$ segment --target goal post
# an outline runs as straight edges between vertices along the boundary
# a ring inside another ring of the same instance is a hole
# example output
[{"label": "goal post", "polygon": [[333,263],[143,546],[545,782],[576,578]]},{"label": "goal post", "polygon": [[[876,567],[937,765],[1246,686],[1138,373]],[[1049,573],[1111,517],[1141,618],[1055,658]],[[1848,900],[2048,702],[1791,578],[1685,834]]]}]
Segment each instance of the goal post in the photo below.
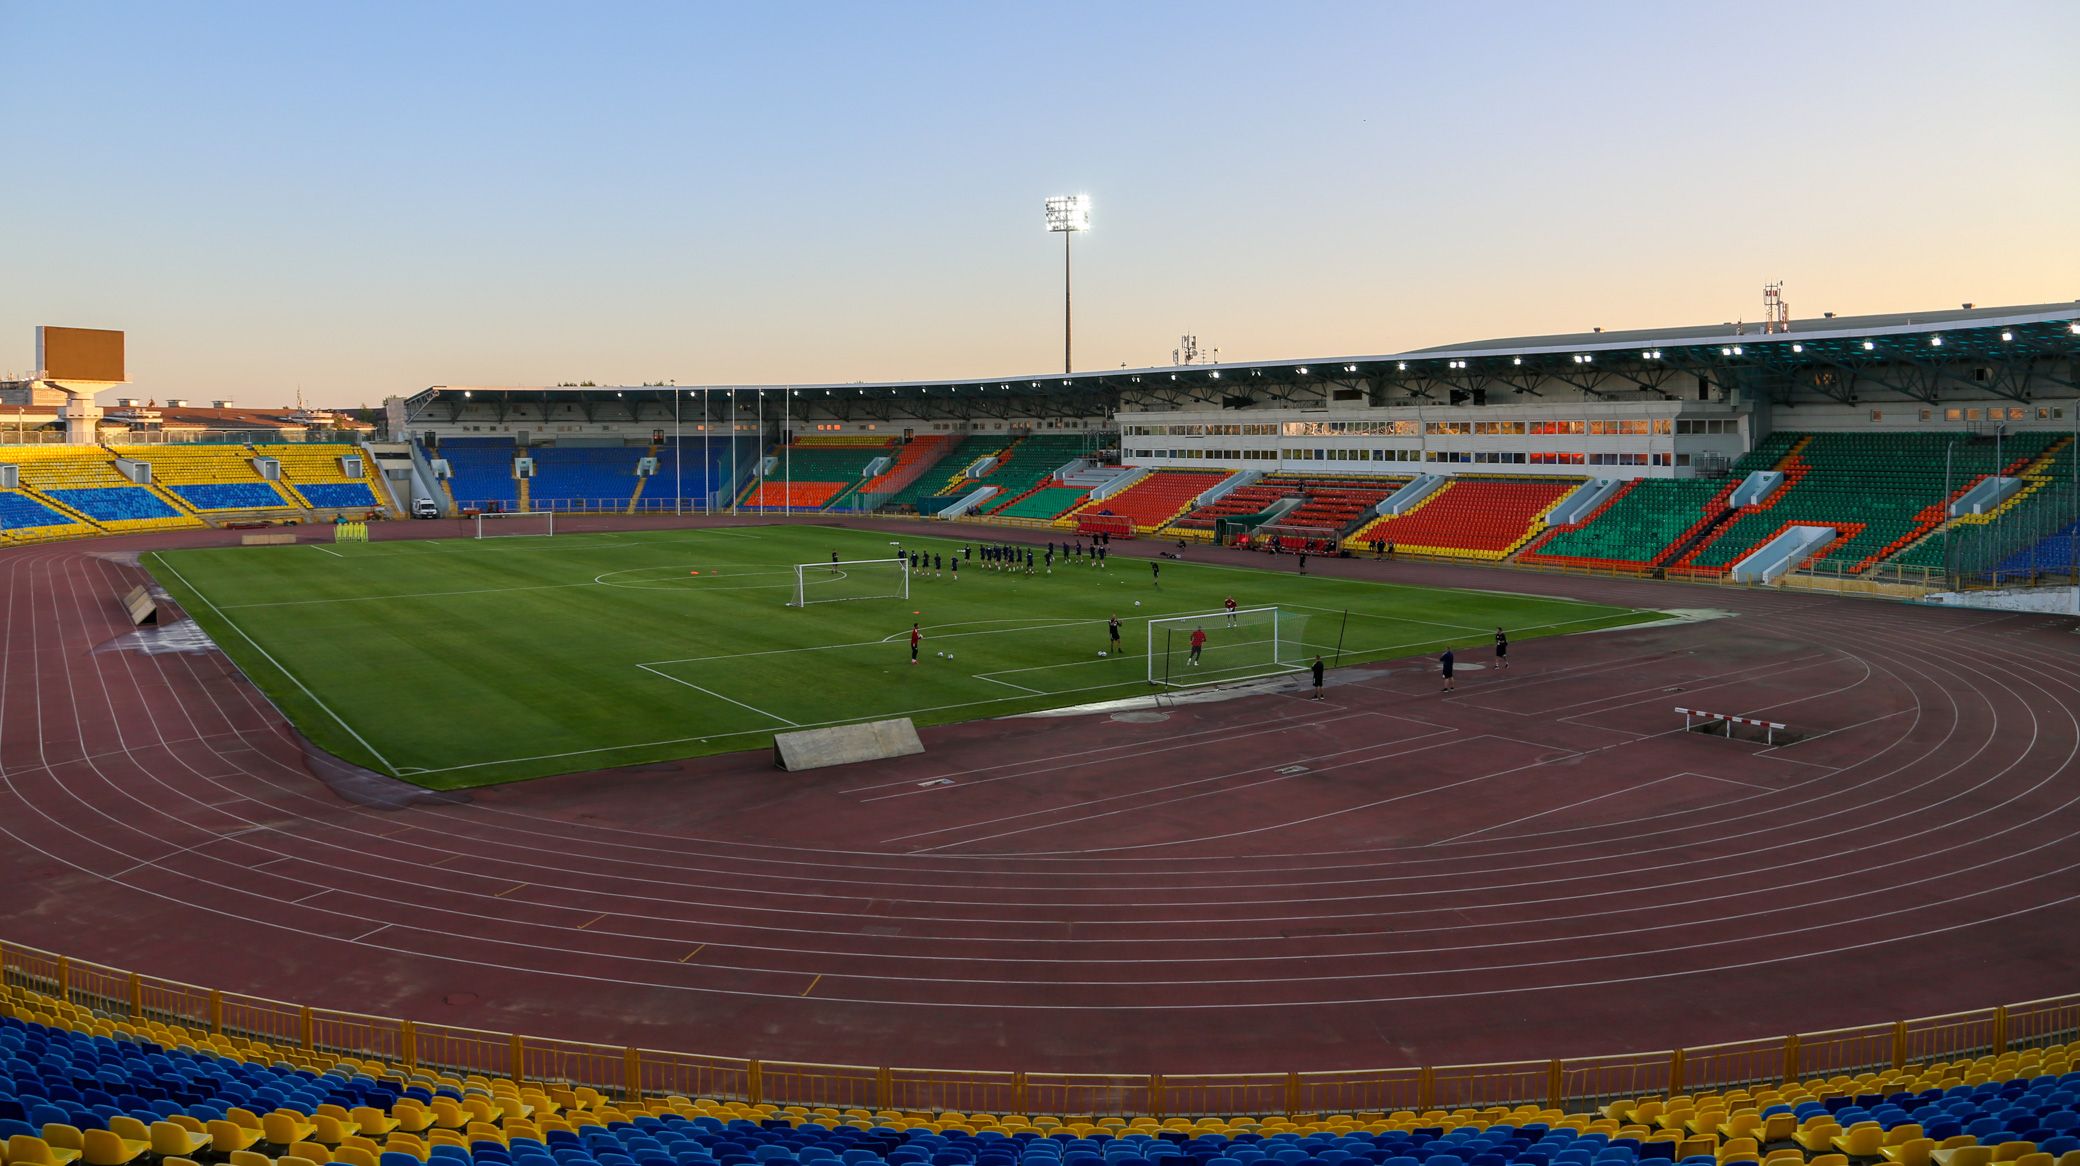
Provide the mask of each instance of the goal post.
[{"label": "goal post", "polygon": [[1269,549],[1274,543],[1282,553],[1335,554],[1341,545],[1342,534],[1339,529],[1330,527],[1291,525],[1274,522],[1260,526],[1250,533],[1252,545],[1260,549]]},{"label": "goal post", "polygon": [[897,557],[885,559],[831,561],[797,564],[794,569],[796,582],[795,594],[788,606],[803,607],[813,603],[909,597],[909,564],[906,558]]},{"label": "goal post", "polygon": [[554,513],[550,511],[514,511],[510,512],[484,512],[476,515],[474,537],[478,539],[509,537],[549,537],[554,535]]},{"label": "goal post", "polygon": [[[1148,622],[1147,681],[1154,686],[1191,687],[1275,677],[1306,670],[1318,653],[1333,665],[1341,642],[1343,613],[1339,611],[1315,611],[1268,606],[1154,618]],[[1196,662],[1190,648],[1195,632],[1204,632],[1204,640]]]}]

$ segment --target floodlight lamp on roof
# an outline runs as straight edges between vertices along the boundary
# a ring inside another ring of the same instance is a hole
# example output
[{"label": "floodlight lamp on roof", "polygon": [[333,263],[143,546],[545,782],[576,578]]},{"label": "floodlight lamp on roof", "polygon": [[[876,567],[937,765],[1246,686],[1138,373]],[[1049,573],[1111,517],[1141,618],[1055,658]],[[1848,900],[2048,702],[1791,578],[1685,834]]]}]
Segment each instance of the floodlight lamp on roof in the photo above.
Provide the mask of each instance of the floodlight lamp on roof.
[{"label": "floodlight lamp on roof", "polygon": [[1344,367],[1344,371],[1348,373],[1355,373],[1358,367],[1354,364],[1348,364]]},{"label": "floodlight lamp on roof", "polygon": [[1405,361],[1401,362],[1397,362],[1397,371],[1406,371],[1408,366]]},{"label": "floodlight lamp on roof", "polygon": [[1864,351],[1873,351],[1875,347],[1874,341],[1866,340],[1861,343]]},{"label": "floodlight lamp on roof", "polygon": [[1803,353],[1803,344],[1794,342],[1791,346],[1791,351],[1794,353]]},{"label": "floodlight lamp on roof", "polygon": [[1300,366],[1297,370],[1298,375],[1307,375],[1309,371],[1306,366]]},{"label": "floodlight lamp on roof", "polygon": [[1521,357],[1513,357],[1512,362],[1513,366],[1521,366],[1523,362]]},{"label": "floodlight lamp on roof", "polygon": [[2012,342],[2013,338],[2013,334],[2012,331],[2003,331],[2000,335],[2000,339],[2004,342]]},{"label": "floodlight lamp on roof", "polygon": [[2069,324],[2069,332],[2076,335],[2080,335],[2080,321],[2076,321]]},{"label": "floodlight lamp on roof", "polygon": [[1221,371],[1215,370],[1211,372],[1211,377],[1214,379],[1220,379],[1221,375]]},{"label": "floodlight lamp on roof", "polygon": [[1943,345],[1944,341],[1941,336],[1932,336],[1930,339],[1930,345],[1933,347],[1939,347]]}]

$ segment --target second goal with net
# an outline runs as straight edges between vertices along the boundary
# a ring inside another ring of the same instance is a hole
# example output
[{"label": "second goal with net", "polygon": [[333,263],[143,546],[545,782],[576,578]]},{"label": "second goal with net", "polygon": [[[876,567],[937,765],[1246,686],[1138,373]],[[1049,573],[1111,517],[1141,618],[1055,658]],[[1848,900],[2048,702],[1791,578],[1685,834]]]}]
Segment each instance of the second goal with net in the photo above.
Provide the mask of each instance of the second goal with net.
[{"label": "second goal with net", "polygon": [[886,598],[909,598],[909,565],[906,558],[845,560],[795,565],[795,590],[788,606],[803,607],[813,603]]},{"label": "second goal with net", "polygon": [[505,537],[549,537],[555,534],[554,513],[547,511],[480,512],[475,519],[475,538],[482,539]]},{"label": "second goal with net", "polygon": [[[1340,655],[1346,613],[1268,606],[1155,618],[1148,622],[1147,679],[1152,686],[1185,687],[1238,682],[1284,675],[1308,670],[1317,654],[1333,667]],[[1191,648],[1195,632],[1204,637],[1196,658]]]}]

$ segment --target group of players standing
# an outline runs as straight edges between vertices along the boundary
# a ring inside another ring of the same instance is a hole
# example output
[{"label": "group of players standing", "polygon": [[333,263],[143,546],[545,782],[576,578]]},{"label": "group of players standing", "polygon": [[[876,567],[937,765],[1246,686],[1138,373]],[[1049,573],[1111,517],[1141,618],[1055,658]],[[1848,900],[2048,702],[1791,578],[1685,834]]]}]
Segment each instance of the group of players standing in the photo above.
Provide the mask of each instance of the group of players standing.
[{"label": "group of players standing", "polygon": [[[964,560],[971,568],[1033,575],[1042,571],[1051,575],[1057,555],[1057,544],[1051,541],[1037,555],[1034,547],[1012,543],[964,545],[958,553],[948,554],[912,550],[906,552],[897,544],[896,558],[906,560],[912,576],[948,577],[957,582]],[[1061,542],[1058,552],[1066,565],[1072,562],[1102,568],[1106,566],[1108,536],[1100,535],[1087,546],[1081,539]],[[830,559],[834,565],[841,560],[834,549]]]}]

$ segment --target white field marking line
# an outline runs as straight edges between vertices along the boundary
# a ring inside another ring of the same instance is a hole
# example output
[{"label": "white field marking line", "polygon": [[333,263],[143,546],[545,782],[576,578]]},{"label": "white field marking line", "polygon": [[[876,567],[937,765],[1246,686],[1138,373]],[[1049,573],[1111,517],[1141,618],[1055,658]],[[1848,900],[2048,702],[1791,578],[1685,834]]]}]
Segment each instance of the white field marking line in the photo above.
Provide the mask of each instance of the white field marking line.
[{"label": "white field marking line", "polygon": [[[583,756],[685,744],[697,741],[707,743],[762,732],[749,729],[600,747],[515,758],[495,759],[449,766],[425,768],[421,774],[450,773],[502,765],[559,760]],[[658,669],[670,665],[881,645],[885,641],[865,641],[849,643],[704,656],[638,663],[636,667],[673,679]],[[913,715],[998,704],[1024,697],[1006,696],[902,710],[901,715]],[[937,637],[943,639],[1005,634],[1058,627],[1083,626],[1092,621],[1077,620],[1055,625],[956,633]],[[1061,690],[1046,694],[1053,697],[1066,697],[1132,686],[1136,681],[1126,680],[1110,684]],[[798,728],[814,728],[857,723],[868,718],[838,718],[817,722],[789,723]],[[1404,646],[1412,649],[1433,642],[1425,639]]]},{"label": "white field marking line", "polygon": [[[961,846],[1007,836],[1070,825],[1125,813],[1135,813],[1196,798],[1225,794],[1362,764],[1369,764],[1474,739],[1461,736],[1456,728],[1399,740],[1374,742],[1312,757],[1268,763],[1068,805],[1028,811],[931,829],[885,839],[890,844],[963,830],[974,829],[1117,802],[1135,800],[1135,804],[970,839],[959,840],[907,851],[911,854],[925,854],[950,846]],[[1147,797],[1255,775],[1263,775],[1237,786],[1200,790],[1147,802]],[[1295,763],[1311,765],[1307,774],[1282,774],[1279,770]],[[1414,744],[1442,734],[1454,738],[1425,745]],[[1327,758],[1347,758],[1324,765]]]},{"label": "white field marking line", "polygon": [[1032,695],[1049,695],[1043,690],[1030,688],[1007,680],[999,679],[996,674],[986,673],[977,673],[972,675],[977,680],[982,680],[1011,687]]},{"label": "white field marking line", "polygon": [[314,544],[306,544],[321,552],[343,559],[348,557],[326,547]]},{"label": "white field marking line", "polygon": [[552,589],[567,589],[596,586],[593,581],[576,583],[554,584],[448,591],[395,594],[346,596],[280,601],[255,602],[225,605],[218,610],[333,604],[339,603],[437,598]]},{"label": "white field marking line", "polygon": [[1555,814],[1577,809],[1607,798],[1634,793],[1660,783],[1670,780],[1680,774],[1669,774],[1657,778],[1653,778],[1639,784],[1556,806],[1517,818],[1491,824],[1457,835],[1433,841],[1428,845],[1435,847],[1463,841],[1494,831]]},{"label": "white field marking line", "polygon": [[[994,624],[1017,624],[1022,625],[1043,624],[1048,628],[1062,626],[1058,621],[1060,617],[1048,616],[1044,617],[1026,617],[960,621],[941,624],[921,625],[924,632],[937,634],[940,629],[967,627]],[[908,637],[907,631],[898,631],[882,638],[879,643],[887,643]],[[1024,628],[1008,628],[1001,631],[1028,630]]]},{"label": "white field marking line", "polygon": [[724,695],[699,685],[643,665],[637,665],[643,670],[716,698],[787,725],[799,727],[798,723],[790,719]]},{"label": "white field marking line", "polygon": [[395,766],[350,724],[328,705],[317,697],[301,679],[287,669],[209,598],[205,592],[195,586],[176,568],[154,553],[160,565],[180,579],[184,587],[197,596],[260,655],[282,675],[287,678],[315,705],[329,716],[372,756],[395,776]]}]

